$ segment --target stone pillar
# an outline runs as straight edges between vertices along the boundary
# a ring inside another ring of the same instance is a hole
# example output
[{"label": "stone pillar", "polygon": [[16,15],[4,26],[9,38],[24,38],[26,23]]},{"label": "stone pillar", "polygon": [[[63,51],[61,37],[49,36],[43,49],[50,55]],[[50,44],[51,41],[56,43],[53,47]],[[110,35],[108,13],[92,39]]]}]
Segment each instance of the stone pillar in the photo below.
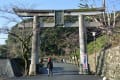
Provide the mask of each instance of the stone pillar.
[{"label": "stone pillar", "polygon": [[79,39],[80,53],[80,69],[79,74],[88,74],[88,59],[86,45],[86,27],[84,25],[84,17],[83,19],[84,16],[83,15],[79,15]]},{"label": "stone pillar", "polygon": [[38,39],[39,27],[37,22],[38,20],[37,21],[38,17],[37,16],[33,16],[33,30],[32,43],[32,49],[31,58],[31,62],[29,71],[29,75],[36,75],[36,64],[37,64],[39,59],[38,58]]}]

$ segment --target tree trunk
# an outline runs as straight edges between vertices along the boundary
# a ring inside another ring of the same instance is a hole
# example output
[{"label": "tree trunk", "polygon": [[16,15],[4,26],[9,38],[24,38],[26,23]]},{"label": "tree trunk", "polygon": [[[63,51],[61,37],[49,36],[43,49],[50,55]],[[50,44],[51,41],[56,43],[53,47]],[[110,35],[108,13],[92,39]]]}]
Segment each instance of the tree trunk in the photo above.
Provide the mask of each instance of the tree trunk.
[{"label": "tree trunk", "polygon": [[27,59],[24,58],[25,64],[24,68],[25,66],[25,75],[24,73],[25,76],[28,75],[28,63]]}]

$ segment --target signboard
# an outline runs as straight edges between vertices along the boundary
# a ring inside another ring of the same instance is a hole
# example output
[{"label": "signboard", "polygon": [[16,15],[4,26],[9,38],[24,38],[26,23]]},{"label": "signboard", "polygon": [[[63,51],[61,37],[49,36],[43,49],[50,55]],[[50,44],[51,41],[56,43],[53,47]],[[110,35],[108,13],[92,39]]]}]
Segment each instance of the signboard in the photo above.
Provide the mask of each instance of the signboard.
[{"label": "signboard", "polygon": [[64,11],[62,10],[55,10],[55,27],[58,26],[64,26]]},{"label": "signboard", "polygon": [[87,59],[87,55],[85,53],[84,55],[83,58],[84,56],[83,65],[83,69],[88,69]]}]

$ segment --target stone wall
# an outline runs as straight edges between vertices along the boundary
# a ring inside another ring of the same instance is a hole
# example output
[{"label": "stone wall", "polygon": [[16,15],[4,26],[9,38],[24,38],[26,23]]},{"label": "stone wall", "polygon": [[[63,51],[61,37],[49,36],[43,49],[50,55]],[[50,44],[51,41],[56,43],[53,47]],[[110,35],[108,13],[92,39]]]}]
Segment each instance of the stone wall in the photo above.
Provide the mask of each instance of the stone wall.
[{"label": "stone wall", "polygon": [[103,60],[104,63],[103,64],[102,75],[105,76],[110,80],[120,80],[120,47],[114,47],[116,48],[111,48],[107,50],[106,50],[104,54],[105,54],[104,57],[104,62]]},{"label": "stone wall", "polygon": [[0,59],[0,76],[7,77],[14,77],[23,76],[24,72],[24,60],[19,58],[14,58],[12,59]]},{"label": "stone wall", "polygon": [[14,77],[14,73],[12,68],[11,63],[9,59],[0,59],[0,76],[3,76],[7,77],[5,76],[10,77]]}]

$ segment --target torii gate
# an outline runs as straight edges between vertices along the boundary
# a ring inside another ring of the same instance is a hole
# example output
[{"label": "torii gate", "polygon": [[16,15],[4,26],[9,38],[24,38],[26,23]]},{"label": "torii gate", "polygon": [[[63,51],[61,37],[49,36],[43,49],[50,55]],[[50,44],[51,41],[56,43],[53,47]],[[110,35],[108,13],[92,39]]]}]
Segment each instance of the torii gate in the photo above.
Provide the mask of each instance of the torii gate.
[{"label": "torii gate", "polygon": [[93,15],[100,14],[106,9],[102,7],[103,8],[99,8],[85,9],[75,9],[59,10],[36,10],[20,9],[14,9],[15,13],[17,13],[17,15],[24,17],[33,17],[33,30],[32,45],[31,61],[29,74],[30,75],[36,75],[36,65],[38,62],[38,52],[39,54],[38,49],[38,43],[39,31],[38,31],[40,27],[39,27],[37,23],[38,17],[44,17],[44,16],[48,17],[51,16],[56,18],[54,19],[58,18],[58,20],[55,20],[55,23],[53,27],[56,26],[62,26],[60,25],[64,26],[65,23],[64,22],[62,18],[67,15],[78,16],[79,23],[78,27],[79,25],[79,38],[80,54],[80,64],[81,64],[79,69],[80,74],[88,74],[88,59],[86,47],[86,36],[85,38],[86,32],[86,28],[83,23],[85,23],[82,21],[84,21],[83,19],[84,15]]}]

